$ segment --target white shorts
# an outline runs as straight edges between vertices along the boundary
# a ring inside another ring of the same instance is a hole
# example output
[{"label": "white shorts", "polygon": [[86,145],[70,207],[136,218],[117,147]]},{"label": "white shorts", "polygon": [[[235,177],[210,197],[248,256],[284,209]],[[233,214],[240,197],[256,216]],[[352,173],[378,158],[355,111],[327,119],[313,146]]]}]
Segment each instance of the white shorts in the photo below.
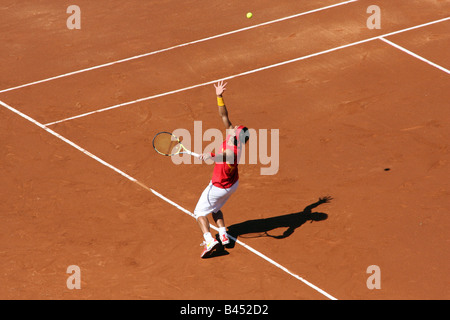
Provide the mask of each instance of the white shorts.
[{"label": "white shorts", "polygon": [[198,202],[194,211],[195,217],[205,216],[211,213],[217,213],[223,206],[230,197],[236,190],[238,186],[238,181],[231,187],[227,189],[220,188],[213,185],[211,180],[209,184],[205,189],[202,194]]}]

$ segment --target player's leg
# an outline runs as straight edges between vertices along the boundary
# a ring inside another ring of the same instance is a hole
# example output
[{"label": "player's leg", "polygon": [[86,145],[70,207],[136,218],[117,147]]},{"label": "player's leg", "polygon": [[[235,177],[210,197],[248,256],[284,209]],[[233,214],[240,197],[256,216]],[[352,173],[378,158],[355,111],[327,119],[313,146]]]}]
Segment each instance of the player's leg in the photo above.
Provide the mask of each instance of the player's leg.
[{"label": "player's leg", "polygon": [[207,257],[211,254],[213,250],[219,243],[211,234],[210,231],[210,227],[208,219],[205,215],[200,215],[198,216],[197,217],[197,221],[200,228],[203,234],[204,241],[202,245],[204,246],[203,250],[200,257],[202,258],[206,258]]},{"label": "player's leg", "polygon": [[218,227],[219,231],[219,238],[222,244],[225,245],[229,244],[230,242],[229,238],[226,231],[226,228],[224,220],[222,211],[220,210],[217,212],[213,212],[212,215],[215,222]]},{"label": "player's leg", "polygon": [[208,218],[205,216],[198,216],[197,221],[200,228],[203,234],[210,232],[210,226]]},{"label": "player's leg", "polygon": [[219,188],[210,184],[206,187],[201,196],[194,211],[198,224],[203,234],[205,247],[201,256],[208,255],[209,253],[218,243],[212,236],[210,232],[210,225],[206,215],[213,213],[213,218],[219,228],[219,234],[222,244],[228,244],[229,240],[226,234],[226,229],[222,213],[220,209],[235,191],[238,185],[237,181],[231,188],[227,189]]},{"label": "player's leg", "polygon": [[198,216],[197,221],[198,224],[201,230],[205,241],[208,242],[212,240],[213,238],[210,232],[210,226],[208,218],[205,216]]},{"label": "player's leg", "polygon": [[194,211],[194,214],[203,236],[204,240],[203,244],[204,248],[201,254],[201,258],[206,258],[213,250],[219,243],[215,238],[213,238],[210,232],[210,225],[208,220],[207,215],[213,211],[211,202],[210,197],[212,186],[211,182],[204,190],[198,202]]},{"label": "player's leg", "polygon": [[226,227],[225,226],[225,224],[222,211],[220,210],[217,212],[213,212],[212,215],[213,218],[217,226],[217,227],[222,228]]}]

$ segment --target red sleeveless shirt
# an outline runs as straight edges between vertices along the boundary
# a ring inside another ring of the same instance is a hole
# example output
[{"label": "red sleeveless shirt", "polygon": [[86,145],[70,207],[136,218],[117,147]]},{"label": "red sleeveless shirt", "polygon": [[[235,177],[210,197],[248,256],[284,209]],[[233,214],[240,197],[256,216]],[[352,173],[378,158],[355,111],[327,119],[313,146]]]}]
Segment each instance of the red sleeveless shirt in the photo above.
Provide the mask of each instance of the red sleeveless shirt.
[{"label": "red sleeveless shirt", "polygon": [[[212,178],[212,184],[217,187],[224,189],[230,188],[232,186],[237,182],[239,178],[238,169],[238,146],[229,146],[227,143],[229,136],[225,140],[222,145],[222,154],[227,149],[233,150],[234,154],[234,159],[233,163],[220,162],[216,162],[214,168]],[[211,156],[214,156],[213,152]]]}]

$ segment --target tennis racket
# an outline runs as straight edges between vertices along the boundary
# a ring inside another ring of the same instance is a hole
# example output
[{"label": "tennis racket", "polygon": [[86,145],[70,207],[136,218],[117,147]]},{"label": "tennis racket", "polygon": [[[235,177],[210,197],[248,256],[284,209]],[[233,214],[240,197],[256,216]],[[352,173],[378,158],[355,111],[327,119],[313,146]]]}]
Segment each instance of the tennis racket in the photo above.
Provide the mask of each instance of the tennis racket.
[{"label": "tennis racket", "polygon": [[167,156],[172,156],[185,153],[191,155],[200,159],[200,155],[189,150],[180,142],[179,138],[175,136],[169,132],[160,132],[155,135],[152,143],[155,151],[162,155]]}]

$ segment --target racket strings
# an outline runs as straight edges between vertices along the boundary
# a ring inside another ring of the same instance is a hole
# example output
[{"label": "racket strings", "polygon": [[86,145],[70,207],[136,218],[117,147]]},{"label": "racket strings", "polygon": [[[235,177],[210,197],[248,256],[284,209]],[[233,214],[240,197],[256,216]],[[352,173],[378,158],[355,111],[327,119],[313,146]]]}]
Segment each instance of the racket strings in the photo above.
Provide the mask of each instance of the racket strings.
[{"label": "racket strings", "polygon": [[172,135],[167,133],[161,133],[155,137],[154,142],[153,140],[154,147],[157,151],[166,155],[170,155],[175,154],[179,152],[181,147],[178,140],[172,140],[175,139]]}]

